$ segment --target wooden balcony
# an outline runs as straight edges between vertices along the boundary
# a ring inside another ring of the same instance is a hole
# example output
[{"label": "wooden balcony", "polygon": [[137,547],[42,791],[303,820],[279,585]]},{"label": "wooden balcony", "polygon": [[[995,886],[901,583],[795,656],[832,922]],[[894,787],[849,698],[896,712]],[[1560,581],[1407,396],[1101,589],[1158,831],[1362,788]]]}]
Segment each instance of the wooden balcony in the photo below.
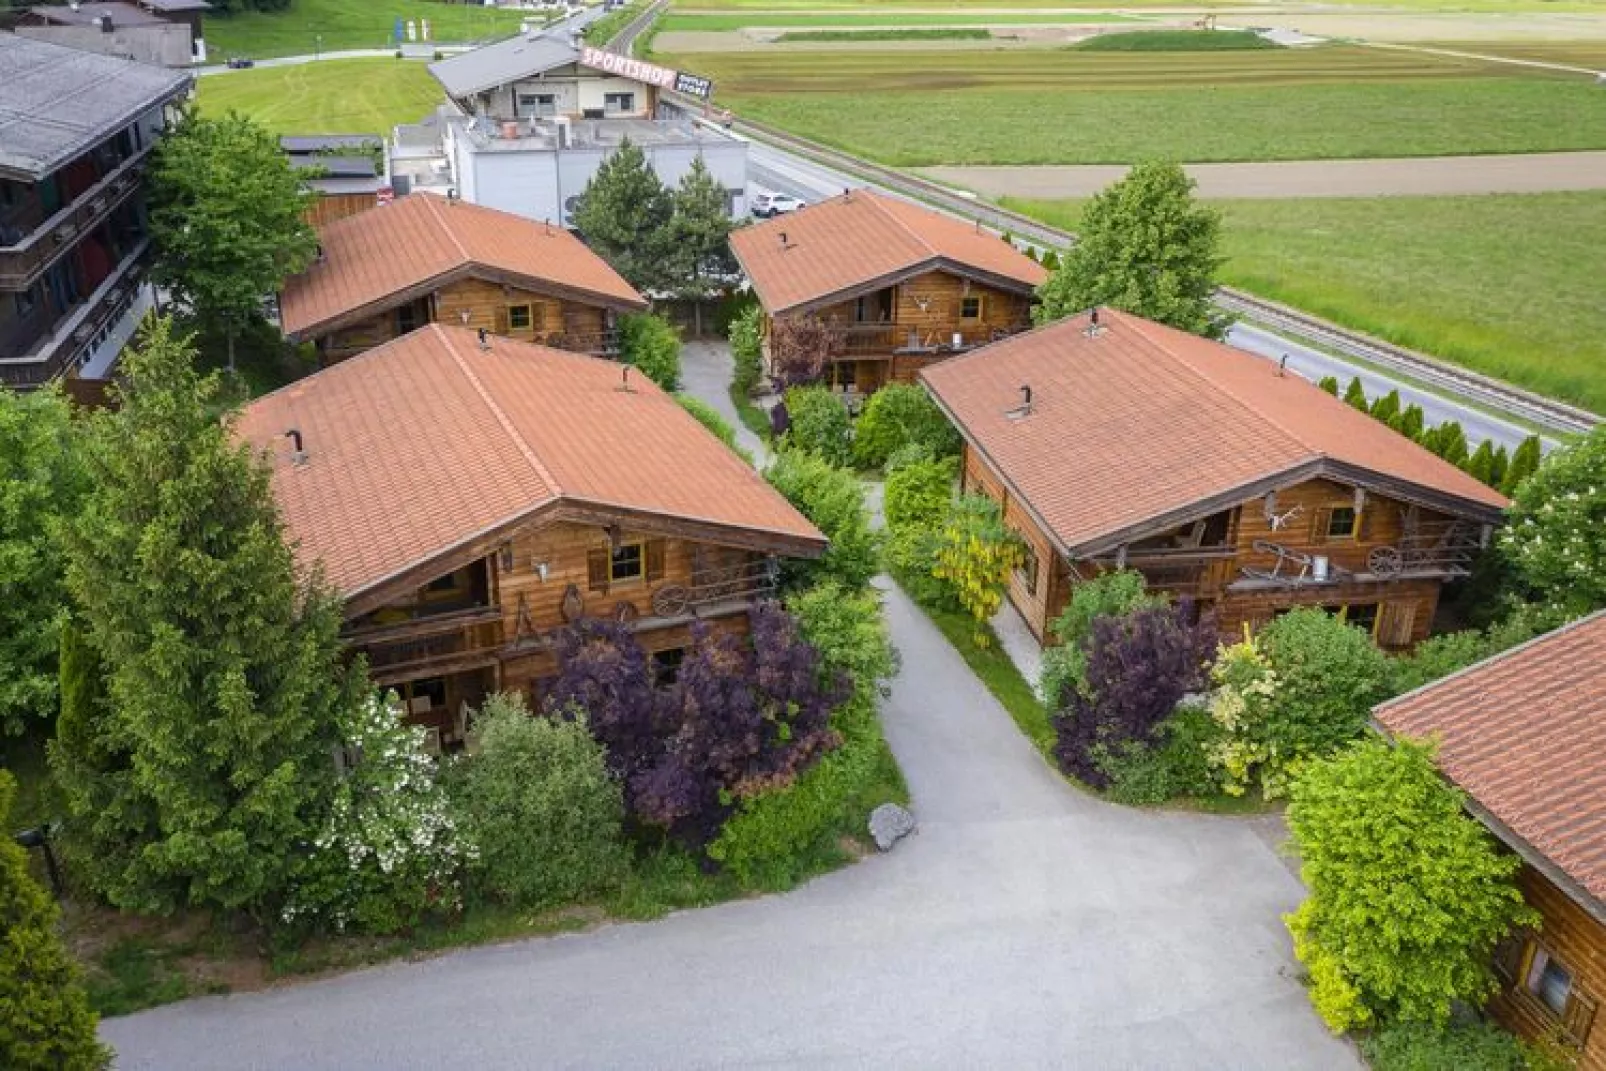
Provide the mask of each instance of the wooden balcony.
[{"label": "wooden balcony", "polygon": [[1199,547],[1159,548],[1134,551],[1126,556],[1099,560],[1097,564],[1110,569],[1125,568],[1141,572],[1149,590],[1165,592],[1180,598],[1210,598],[1218,595],[1236,573],[1236,548],[1226,544]]},{"label": "wooden balcony", "polygon": [[620,353],[619,337],[616,329],[598,332],[551,332],[536,340],[550,347],[594,356],[615,357]]},{"label": "wooden balcony", "polygon": [[446,675],[494,664],[503,642],[501,609],[493,606],[474,606],[463,609],[423,616],[394,624],[372,625],[346,631],[342,637],[351,650],[366,655],[374,683],[385,685],[423,677]]},{"label": "wooden balcony", "polygon": [[80,353],[92,345],[103,329],[108,328],[129,312],[144,277],[144,256],[149,247],[149,238],[139,241],[114,270],[89,296],[49,323],[40,315],[14,324],[10,337],[0,339],[0,383],[13,388],[35,388],[58,379],[74,366]]},{"label": "wooden balcony", "polygon": [[1029,323],[1021,323],[1005,326],[956,324],[939,327],[887,324],[854,324],[838,329],[840,356],[898,355],[903,356],[945,356],[965,352],[1006,338],[1031,328]]},{"label": "wooden balcony", "polygon": [[114,167],[92,186],[16,243],[0,247],[0,290],[24,290],[40,277],[57,259],[70,251],[80,237],[94,230],[120,205],[138,190],[145,167],[145,157],[151,151],[148,147],[132,154]]},{"label": "wooden balcony", "polygon": [[1487,539],[1483,526],[1459,520],[1412,526],[1393,543],[1354,547],[1339,545],[1304,550],[1264,540],[1254,541],[1256,555],[1271,562],[1270,566],[1243,567],[1230,588],[1236,592],[1344,583],[1369,583],[1416,579],[1454,579],[1468,576]]}]

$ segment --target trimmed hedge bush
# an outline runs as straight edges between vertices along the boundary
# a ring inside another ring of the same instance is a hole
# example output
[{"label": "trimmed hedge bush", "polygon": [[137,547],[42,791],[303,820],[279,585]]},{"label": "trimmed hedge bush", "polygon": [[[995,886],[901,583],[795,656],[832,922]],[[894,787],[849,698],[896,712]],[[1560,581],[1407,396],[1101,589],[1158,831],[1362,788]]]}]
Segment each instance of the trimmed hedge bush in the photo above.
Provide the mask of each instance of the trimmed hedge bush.
[{"label": "trimmed hedge bush", "polygon": [[681,341],[675,328],[661,317],[650,314],[633,314],[622,317],[619,323],[621,359],[627,364],[636,368],[663,389],[672,392],[679,388],[681,366],[680,361]]},{"label": "trimmed hedge bush", "polygon": [[792,448],[813,453],[831,465],[846,468],[852,464],[852,426],[845,405],[831,391],[822,387],[793,387],[786,392],[785,402],[791,422],[785,439]]},{"label": "trimmed hedge bush", "polygon": [[763,313],[761,307],[755,303],[746,306],[730,323],[729,336],[735,367],[733,382],[735,389],[745,395],[751,393],[762,378],[762,325]]},{"label": "trimmed hedge bush", "polygon": [[688,394],[681,393],[675,395],[677,402],[705,428],[735,453],[751,465],[752,459],[750,454],[737,445],[735,430],[716,409],[701,399]]},{"label": "trimmed hedge bush", "polygon": [[885,465],[892,454],[900,448],[913,444],[924,445],[936,458],[957,455],[960,448],[960,436],[924,389],[915,385],[895,383],[883,387],[870,396],[854,428],[853,448],[854,460],[860,468],[876,468]]},{"label": "trimmed hedge bush", "polygon": [[851,592],[862,588],[879,569],[880,536],[872,528],[866,507],[864,487],[853,472],[834,466],[811,452],[788,449],[781,451],[765,473],[766,480],[827,535],[831,544],[823,557],[815,561],[788,559],[782,562],[782,577],[788,587],[795,589],[833,578]]}]

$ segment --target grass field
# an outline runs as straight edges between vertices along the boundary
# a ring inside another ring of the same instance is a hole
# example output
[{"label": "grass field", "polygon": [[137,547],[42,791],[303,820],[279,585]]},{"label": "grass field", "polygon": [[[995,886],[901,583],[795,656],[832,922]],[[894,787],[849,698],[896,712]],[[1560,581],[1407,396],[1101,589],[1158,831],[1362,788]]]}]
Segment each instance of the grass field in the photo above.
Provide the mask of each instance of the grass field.
[{"label": "grass field", "polygon": [[[1315,200],[1216,201],[1226,224],[1224,282],[1527,387],[1606,413],[1606,304],[1599,283],[1606,275],[1606,191],[1546,194]],[[1082,202],[1028,202],[1005,199],[1007,206],[1068,229],[1076,227]]]},{"label": "grass field", "polygon": [[[1183,5],[1174,0],[1067,0],[697,0],[695,0],[675,4],[675,11],[870,11],[907,9],[971,11],[1005,9],[1148,8],[1189,9],[1225,6],[1245,7],[1241,0],[1195,0]],[[1386,7],[1404,12],[1533,13],[1601,13],[1600,0],[1390,0],[1386,5],[1374,0],[1334,0],[1335,6]],[[1286,5],[1266,4],[1264,10],[1274,12],[1281,10],[1310,11],[1310,5],[1294,2]]]},{"label": "grass field", "polygon": [[665,60],[715,79],[719,102],[748,116],[901,167],[955,164],[1117,163],[1162,156],[1195,162],[1510,152],[1606,148],[1606,94],[1581,76],[1422,54],[1335,46],[1311,50],[1282,49],[1223,53],[1086,53],[1071,51],[698,53]]},{"label": "grass field", "polygon": [[1120,15],[1110,14],[1047,11],[1040,13],[1014,11],[998,12],[959,11],[952,14],[929,12],[792,12],[758,11],[747,13],[717,13],[683,12],[678,9],[659,21],[660,31],[729,32],[752,27],[788,29],[794,28],[823,29],[862,27],[981,26],[1109,23],[1131,21]]},{"label": "grass field", "polygon": [[1203,52],[1281,49],[1279,44],[1248,31],[1147,30],[1097,35],[1068,47],[1077,51],[1094,52]]},{"label": "grass field", "polygon": [[1476,41],[1472,42],[1435,42],[1425,46],[1484,55],[1562,64],[1606,71],[1606,41],[1542,42],[1513,43]]},{"label": "grass field", "polygon": [[198,102],[203,113],[220,113],[232,109],[250,116],[275,133],[370,133],[386,135],[396,123],[417,121],[444,100],[442,90],[422,62],[386,58],[327,61],[294,66],[248,70],[210,76],[198,80]]},{"label": "grass field", "polygon": [[210,53],[216,60],[235,55],[263,58],[313,53],[321,46],[322,51],[388,47],[396,19],[429,20],[436,42],[469,42],[516,32],[524,13],[472,5],[445,4],[428,0],[293,0],[287,12],[247,12],[226,16],[210,13],[205,21],[205,36]]},{"label": "grass field", "polygon": [[925,41],[940,40],[990,40],[992,35],[988,29],[980,27],[906,28],[847,30],[815,30],[791,31],[781,34],[776,40],[781,43],[804,42]]}]

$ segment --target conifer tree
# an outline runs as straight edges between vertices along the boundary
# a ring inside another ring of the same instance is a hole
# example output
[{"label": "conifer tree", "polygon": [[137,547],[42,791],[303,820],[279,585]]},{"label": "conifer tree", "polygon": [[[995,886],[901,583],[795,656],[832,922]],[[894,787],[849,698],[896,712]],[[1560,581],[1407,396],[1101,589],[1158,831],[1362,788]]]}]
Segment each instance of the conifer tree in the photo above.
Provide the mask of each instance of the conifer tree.
[{"label": "conifer tree", "polygon": [[1325,376],[1318,383],[1318,387],[1336,398],[1339,394],[1339,382],[1336,376]]},{"label": "conifer tree", "polygon": [[123,864],[102,875],[100,891],[119,907],[164,911],[184,902],[260,912],[274,907],[300,843],[320,821],[333,773],[331,754],[343,713],[366,692],[365,673],[344,670],[339,639],[340,605],[319,579],[302,574],[291,555],[261,457],[234,438],[228,420],[220,420],[219,379],[197,373],[190,341],[173,337],[170,321],[157,320],[125,362],[118,408],[93,417],[85,449],[93,487],[68,538],[67,583],[103,665],[109,713],[92,736],[109,755],[126,756],[128,768],[120,795],[138,839],[127,845]]},{"label": "conifer tree", "polygon": [[1401,412],[1397,430],[1406,437],[1418,442],[1422,440],[1425,421],[1425,414],[1419,405],[1413,403]]},{"label": "conifer tree", "polygon": [[1365,391],[1358,377],[1353,377],[1350,381],[1343,396],[1345,402],[1360,411],[1366,413],[1370,413],[1370,407],[1365,395]]},{"label": "conifer tree", "polygon": [[1494,459],[1494,453],[1492,443],[1485,439],[1471,455],[1465,467],[1468,474],[1486,485],[1498,486],[1493,477]]},{"label": "conifer tree", "polygon": [[1469,447],[1464,431],[1458,422],[1451,421],[1439,426],[1436,452],[1447,461],[1460,468],[1465,468],[1469,460]]},{"label": "conifer tree", "polygon": [[726,193],[699,154],[686,174],[671,195],[672,211],[665,244],[671,260],[668,269],[672,277],[670,289],[677,297],[693,302],[695,335],[702,335],[702,303],[716,297],[736,266],[728,244],[731,222]]},{"label": "conifer tree", "polygon": [[[46,892],[29,876],[24,851],[9,835],[0,838],[0,961],[0,1066],[15,1071],[82,1071],[106,1067],[111,1053],[97,1041],[96,1022],[74,966],[56,931],[58,911]],[[10,773],[0,768],[0,828],[10,831],[9,817],[16,786]]]},{"label": "conifer tree", "polygon": [[588,245],[638,290],[660,290],[673,283],[673,272],[668,269],[668,226],[674,213],[674,198],[650,166],[642,149],[625,137],[618,149],[603,162],[584,190],[571,219]]},{"label": "conifer tree", "polygon": [[1537,435],[1531,435],[1522,442],[1514,453],[1504,479],[1502,489],[1508,496],[1512,495],[1521,484],[1538,469],[1542,455],[1540,439]]},{"label": "conifer tree", "polygon": [[1379,421],[1392,427],[1397,419],[1401,409],[1401,400],[1397,390],[1391,390],[1371,405],[1371,415]]}]

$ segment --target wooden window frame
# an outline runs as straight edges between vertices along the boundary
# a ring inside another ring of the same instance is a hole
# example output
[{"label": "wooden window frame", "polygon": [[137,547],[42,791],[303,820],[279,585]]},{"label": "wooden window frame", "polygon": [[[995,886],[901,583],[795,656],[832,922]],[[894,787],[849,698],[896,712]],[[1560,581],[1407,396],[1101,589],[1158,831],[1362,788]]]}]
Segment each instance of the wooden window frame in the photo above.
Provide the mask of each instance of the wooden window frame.
[{"label": "wooden window frame", "polygon": [[[1580,989],[1578,973],[1537,937],[1529,936],[1525,942],[1515,975],[1511,982],[1511,992],[1518,996],[1547,1021],[1555,1025],[1565,1039],[1578,1048],[1583,1048],[1588,1042],[1598,1007],[1598,1000]],[[1561,1011],[1557,1011],[1541,994],[1537,984],[1543,975],[1544,967],[1553,964],[1568,975],[1568,986]]]},{"label": "wooden window frame", "polygon": [[[646,575],[646,549],[643,540],[642,541],[622,542],[617,546],[609,549],[609,586],[644,582]],[[621,556],[634,551],[633,557],[636,567],[634,572],[622,575],[618,572]]]},{"label": "wooden window frame", "polygon": [[[961,297],[960,305],[960,320],[981,321],[985,315],[985,296],[980,294],[971,294]],[[965,311],[968,304],[975,302],[975,312],[972,316]]]},{"label": "wooden window frame", "polygon": [[1022,576],[1026,592],[1028,596],[1035,598],[1037,594],[1041,564],[1034,545],[1017,531],[1016,536],[1021,539],[1024,552],[1023,559],[1016,572]]},{"label": "wooden window frame", "polygon": [[[1324,542],[1353,541],[1358,538],[1360,531],[1360,513],[1351,506],[1338,506],[1329,508],[1326,512],[1326,520]],[[1339,532],[1334,531],[1335,521],[1346,516],[1349,520],[1347,531]]]},{"label": "wooden window frame", "polygon": [[[507,310],[508,327],[510,331],[528,331],[534,329],[535,321],[533,309],[531,303],[509,304]],[[522,313],[525,322],[522,325],[516,322],[517,315]]]}]

